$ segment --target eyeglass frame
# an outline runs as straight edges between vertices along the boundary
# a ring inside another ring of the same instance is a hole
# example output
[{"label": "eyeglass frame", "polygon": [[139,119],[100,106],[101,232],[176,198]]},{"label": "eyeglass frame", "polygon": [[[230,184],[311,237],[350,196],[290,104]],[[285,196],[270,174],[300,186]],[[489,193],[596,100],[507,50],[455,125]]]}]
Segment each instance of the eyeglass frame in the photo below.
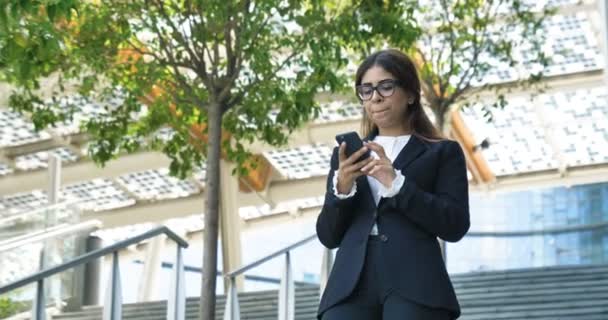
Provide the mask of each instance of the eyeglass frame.
[{"label": "eyeglass frame", "polygon": [[[362,101],[368,101],[372,99],[375,91],[383,98],[386,98],[392,96],[395,92],[395,87],[400,86],[402,82],[400,80],[396,79],[386,79],[379,81],[377,85],[375,86],[374,86],[370,84],[362,84],[355,86],[355,92],[357,97]],[[392,92],[388,95],[383,95],[378,89],[378,87],[386,83],[392,83],[394,86]],[[358,89],[362,87],[371,87],[372,90],[369,99],[362,99],[360,95],[359,94]]]}]

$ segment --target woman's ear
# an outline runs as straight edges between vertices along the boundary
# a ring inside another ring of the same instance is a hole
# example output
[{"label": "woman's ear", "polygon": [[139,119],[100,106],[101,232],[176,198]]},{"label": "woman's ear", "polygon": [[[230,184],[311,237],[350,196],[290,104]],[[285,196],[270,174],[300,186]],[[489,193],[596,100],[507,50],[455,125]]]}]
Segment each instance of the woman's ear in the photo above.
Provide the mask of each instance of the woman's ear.
[{"label": "woman's ear", "polygon": [[408,105],[412,105],[414,103],[415,99],[415,95],[409,92],[407,92],[407,103]]}]

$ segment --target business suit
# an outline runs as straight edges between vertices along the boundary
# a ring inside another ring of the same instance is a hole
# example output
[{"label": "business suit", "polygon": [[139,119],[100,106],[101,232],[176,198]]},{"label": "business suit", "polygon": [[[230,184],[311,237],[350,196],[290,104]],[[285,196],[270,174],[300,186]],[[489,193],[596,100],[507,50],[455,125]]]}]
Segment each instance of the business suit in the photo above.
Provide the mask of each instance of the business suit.
[{"label": "business suit", "polygon": [[450,242],[455,242],[461,239],[469,229],[468,184],[464,155],[458,143],[448,140],[429,142],[413,135],[392,164],[405,176],[405,181],[398,194],[390,198],[382,198],[376,207],[365,175],[356,179],[358,190],[352,198],[340,199],[335,196],[332,181],[334,172],[338,169],[338,147],[333,150],[324,204],[316,224],[318,238],[325,247],[338,249],[332,270],[318,309],[318,316],[320,320],[324,312],[349,297],[357,284],[366,259],[370,231],[374,223],[374,212],[377,216],[376,221],[383,247],[382,264],[393,292],[406,299],[425,306],[449,310],[453,318],[460,316],[460,308],[442,258],[437,237]]}]

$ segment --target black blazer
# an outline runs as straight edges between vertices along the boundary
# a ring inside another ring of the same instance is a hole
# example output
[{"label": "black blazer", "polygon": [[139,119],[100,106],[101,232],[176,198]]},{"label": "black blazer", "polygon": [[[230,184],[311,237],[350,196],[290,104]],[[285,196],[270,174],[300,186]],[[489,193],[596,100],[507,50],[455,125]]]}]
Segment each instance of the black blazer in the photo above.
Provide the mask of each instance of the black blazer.
[{"label": "black blazer", "polygon": [[407,299],[432,307],[448,309],[456,319],[460,314],[460,308],[442,257],[437,237],[450,242],[459,241],[469,229],[468,181],[464,154],[458,143],[450,140],[428,142],[413,135],[392,164],[404,174],[406,180],[398,194],[390,198],[382,198],[376,207],[366,176],[357,178],[357,192],[352,198],[339,199],[334,195],[332,182],[334,171],[338,169],[338,148],[334,147],[324,204],[316,224],[317,235],[321,243],[328,248],[339,248],[318,310],[319,320],[324,311],[349,296],[357,282],[364,263],[368,237],[374,222],[374,212],[377,212],[377,222],[380,234],[386,235],[385,264],[397,294]]}]

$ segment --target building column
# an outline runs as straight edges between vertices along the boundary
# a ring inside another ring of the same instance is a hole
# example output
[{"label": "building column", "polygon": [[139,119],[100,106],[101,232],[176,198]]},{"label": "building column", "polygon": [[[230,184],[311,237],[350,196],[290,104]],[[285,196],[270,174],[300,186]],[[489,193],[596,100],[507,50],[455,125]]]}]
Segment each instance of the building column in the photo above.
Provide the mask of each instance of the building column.
[{"label": "building column", "polygon": [[608,64],[608,4],[606,0],[597,1],[599,7],[602,24],[601,28],[602,34],[601,32],[602,39],[601,43],[603,43],[604,67],[604,74],[605,84],[608,84],[608,70],[607,72]]},{"label": "building column", "polygon": [[[49,154],[48,161],[48,206],[54,206],[60,202],[61,192],[61,169],[62,162],[60,156],[53,154]],[[63,244],[61,239],[50,238],[44,241],[43,248],[43,252],[41,264],[41,270],[53,265],[57,265],[63,262]],[[62,277],[53,277],[49,279],[48,293],[47,297],[50,297],[57,309],[62,309]],[[57,208],[46,209],[44,220],[44,229],[57,226],[59,222],[57,215]],[[68,221],[73,222],[72,216]]]},{"label": "building column", "polygon": [[137,302],[154,301],[158,300],[161,298],[159,290],[159,285],[158,281],[161,276],[162,262],[162,252],[164,252],[165,246],[165,236],[161,235],[149,239],[144,257],[143,271],[140,275],[140,280],[138,292]]},{"label": "building column", "polygon": [[[236,165],[225,160],[221,160],[220,167],[220,189],[220,219],[219,219],[222,250],[222,271],[225,273],[232,271],[242,266],[241,255],[241,241],[240,233],[242,220],[239,215],[239,206],[238,202],[239,188],[238,178],[231,174]],[[242,291],[243,287],[243,277],[239,276],[236,281],[238,291]],[[229,279],[224,278],[224,292],[227,292],[229,284]]]}]

